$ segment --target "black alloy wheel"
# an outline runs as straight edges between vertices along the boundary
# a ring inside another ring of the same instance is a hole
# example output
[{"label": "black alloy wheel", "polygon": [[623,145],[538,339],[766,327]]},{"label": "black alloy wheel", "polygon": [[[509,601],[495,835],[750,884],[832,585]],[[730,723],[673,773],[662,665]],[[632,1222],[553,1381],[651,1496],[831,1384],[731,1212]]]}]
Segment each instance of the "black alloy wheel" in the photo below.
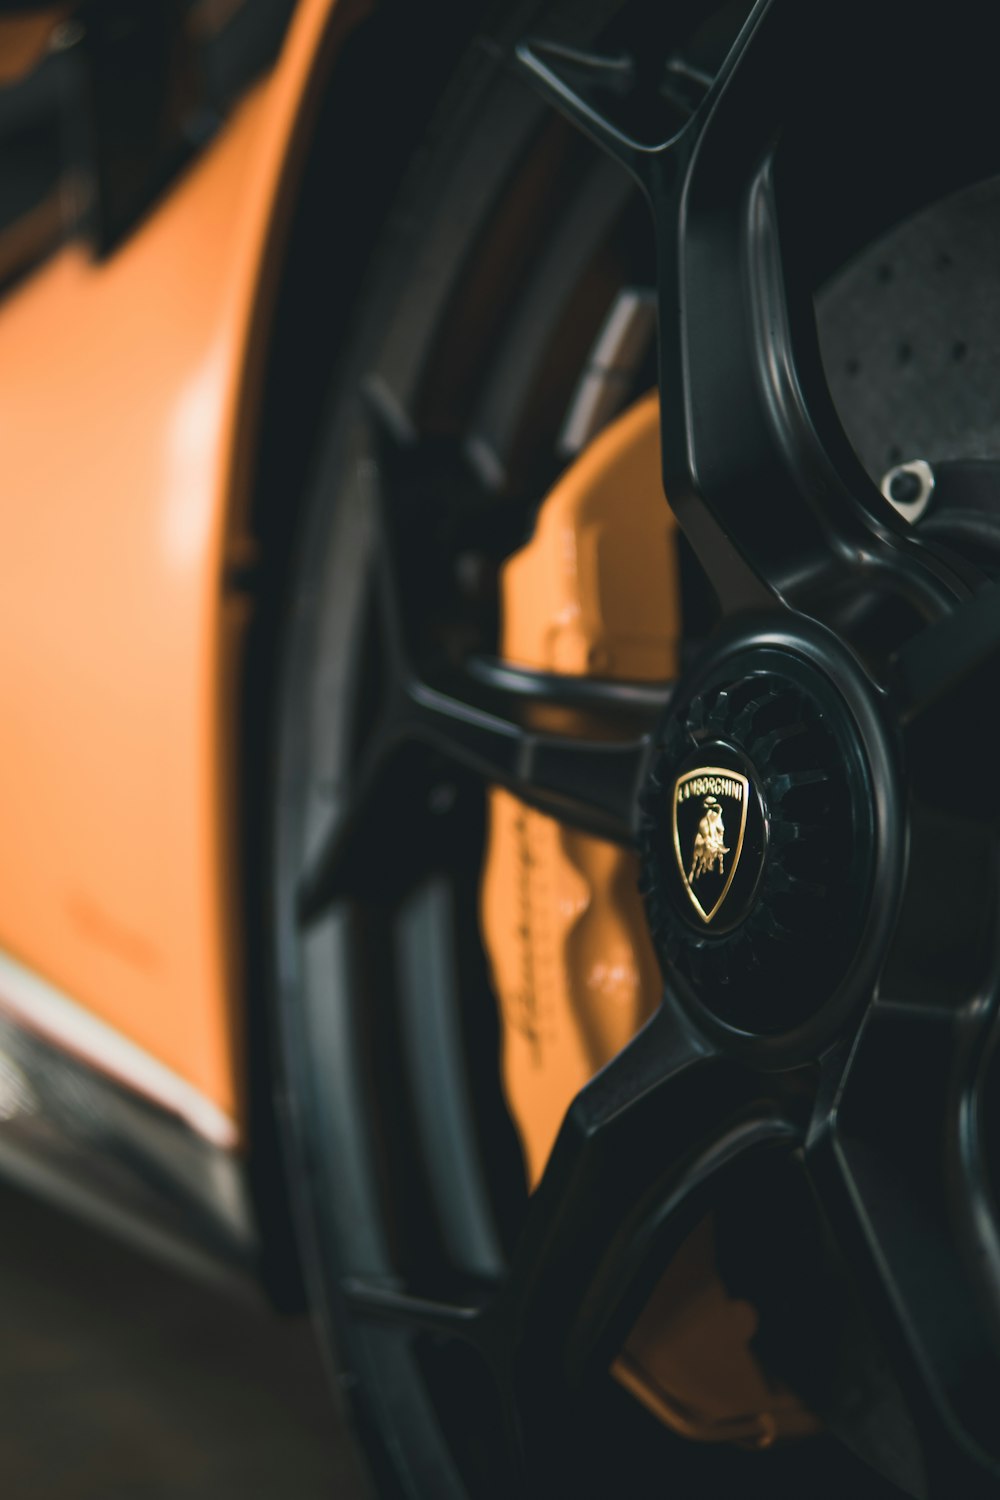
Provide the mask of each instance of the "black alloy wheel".
[{"label": "black alloy wheel", "polygon": [[[990,52],[981,8],[789,1],[501,6],[459,68],[381,235],[302,516],[279,689],[274,821],[276,985],[290,1144],[310,1280],[383,1491],[411,1495],[1000,1495],[1000,1210],[996,1204],[998,916],[994,691],[1000,646],[1000,430],[990,411],[993,355],[975,350],[977,308],[1000,313],[989,269],[1000,232],[1000,158]],[[478,934],[477,894],[488,786],[640,854],[647,909],[665,980],[654,1019],[574,1100],[538,1189],[529,1196],[498,1079],[496,1007]],[[497,567],[529,535],[538,506],[573,449],[565,416],[610,308],[624,295],[648,311],[656,341],[635,338],[607,397],[618,408],[659,383],[665,491],[683,532],[685,667],[676,684],[640,685],[528,672],[497,661]],[[762,1310],[766,1362],[823,1417],[831,1435],[766,1455],[685,1445],[638,1408],[607,1373],[672,1252],[710,1208],[732,1227],[722,1263]],[[710,916],[692,904],[673,830],[685,777],[708,795],[747,797],[744,871]],[[562,737],[545,728],[547,709],[585,707],[595,737]]]}]

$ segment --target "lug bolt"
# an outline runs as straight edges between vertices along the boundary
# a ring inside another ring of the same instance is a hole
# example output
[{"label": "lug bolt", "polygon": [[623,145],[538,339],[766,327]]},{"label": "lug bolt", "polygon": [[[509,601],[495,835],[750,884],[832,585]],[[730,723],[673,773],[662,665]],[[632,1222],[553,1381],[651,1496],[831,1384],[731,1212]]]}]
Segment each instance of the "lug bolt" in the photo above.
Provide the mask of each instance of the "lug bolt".
[{"label": "lug bolt", "polygon": [[893,467],[882,478],[881,489],[884,496],[910,524],[919,520],[930,502],[935,484],[934,471],[925,459],[916,459]]}]

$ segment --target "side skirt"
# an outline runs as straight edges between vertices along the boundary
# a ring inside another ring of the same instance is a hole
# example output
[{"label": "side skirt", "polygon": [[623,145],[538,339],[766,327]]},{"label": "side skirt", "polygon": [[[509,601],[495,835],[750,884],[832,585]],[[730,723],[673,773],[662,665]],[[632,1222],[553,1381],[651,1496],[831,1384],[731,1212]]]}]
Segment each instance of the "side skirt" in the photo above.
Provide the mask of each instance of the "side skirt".
[{"label": "side skirt", "polygon": [[259,1257],[244,1163],[235,1150],[235,1126],[186,1082],[14,960],[0,952],[0,1174],[193,1273],[250,1284]]}]

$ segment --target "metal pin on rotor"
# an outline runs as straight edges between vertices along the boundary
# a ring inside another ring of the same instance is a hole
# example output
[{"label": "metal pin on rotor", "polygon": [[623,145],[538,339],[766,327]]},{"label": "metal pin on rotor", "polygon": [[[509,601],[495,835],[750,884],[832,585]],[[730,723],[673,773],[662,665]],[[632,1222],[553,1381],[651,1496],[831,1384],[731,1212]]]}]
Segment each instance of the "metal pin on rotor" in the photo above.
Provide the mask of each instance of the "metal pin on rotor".
[{"label": "metal pin on rotor", "polygon": [[935,487],[935,474],[929,463],[922,459],[916,459],[893,467],[886,472],[881,481],[881,492],[903,518],[912,524],[919,520],[929,506]]}]

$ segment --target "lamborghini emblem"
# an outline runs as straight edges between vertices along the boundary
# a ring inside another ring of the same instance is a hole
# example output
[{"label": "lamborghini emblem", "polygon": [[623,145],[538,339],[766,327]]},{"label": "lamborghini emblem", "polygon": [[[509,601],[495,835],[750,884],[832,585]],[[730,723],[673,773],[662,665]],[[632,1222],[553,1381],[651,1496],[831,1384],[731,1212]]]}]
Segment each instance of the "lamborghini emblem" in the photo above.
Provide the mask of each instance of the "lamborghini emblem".
[{"label": "lamborghini emblem", "polygon": [[750,789],[748,778],[730,769],[707,766],[680,775],[675,785],[673,804],[673,839],[676,858],[686,893],[702,921],[709,925],[721,908],[732,885],[742,854]]}]

